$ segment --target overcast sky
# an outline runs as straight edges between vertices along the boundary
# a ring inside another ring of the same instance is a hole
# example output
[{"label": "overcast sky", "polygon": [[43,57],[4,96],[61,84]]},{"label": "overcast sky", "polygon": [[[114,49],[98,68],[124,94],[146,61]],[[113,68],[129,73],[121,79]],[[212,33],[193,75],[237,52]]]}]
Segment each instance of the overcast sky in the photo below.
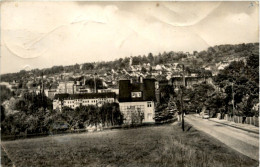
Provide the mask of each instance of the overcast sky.
[{"label": "overcast sky", "polygon": [[23,69],[45,68],[57,65],[69,65],[88,62],[113,60],[122,57],[142,55],[146,55],[150,52],[154,54],[166,51],[187,51],[191,52],[195,50],[200,51],[205,49],[210,46],[221,44],[233,44],[254,42],[258,42],[259,10],[258,4],[249,2],[6,2],[1,5],[1,73],[17,72]]}]

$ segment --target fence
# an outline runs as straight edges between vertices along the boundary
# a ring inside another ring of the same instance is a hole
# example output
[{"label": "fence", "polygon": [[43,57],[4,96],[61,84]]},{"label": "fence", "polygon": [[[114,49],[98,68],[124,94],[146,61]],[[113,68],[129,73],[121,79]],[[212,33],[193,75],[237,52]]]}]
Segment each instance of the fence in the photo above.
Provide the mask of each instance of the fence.
[{"label": "fence", "polygon": [[259,118],[254,116],[255,117],[248,117],[236,116],[232,116],[234,117],[227,115],[229,114],[225,114],[224,119],[228,121],[231,121],[237,123],[248,124],[253,125],[259,127]]}]

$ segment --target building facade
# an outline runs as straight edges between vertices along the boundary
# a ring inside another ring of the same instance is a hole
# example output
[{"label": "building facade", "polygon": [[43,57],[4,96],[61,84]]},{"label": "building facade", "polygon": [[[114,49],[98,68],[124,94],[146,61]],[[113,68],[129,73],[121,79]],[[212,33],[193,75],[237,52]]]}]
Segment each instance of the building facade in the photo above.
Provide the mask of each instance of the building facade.
[{"label": "building facade", "polygon": [[184,77],[186,78],[180,77],[175,77],[171,78],[170,83],[171,81],[171,85],[175,88],[173,89],[177,92],[180,88],[181,84],[182,85],[188,88],[192,88],[193,86],[193,85],[202,83],[204,82],[208,84],[212,84],[212,77],[194,77],[188,76],[190,77]]},{"label": "building facade", "polygon": [[119,83],[119,100],[118,98],[120,110],[122,113],[124,117],[124,124],[143,123],[153,123],[155,122],[154,118],[155,114],[155,106],[157,102],[156,95],[160,93],[156,92],[159,90],[156,85],[159,85],[157,81],[154,79],[144,79],[140,78],[138,82],[134,82],[130,80],[120,80]]},{"label": "building facade", "polygon": [[100,106],[106,103],[112,103],[116,102],[116,94],[112,92],[108,92],[110,93],[95,93],[77,94],[57,94],[54,96],[53,105],[53,109],[62,110],[63,107],[69,107],[73,109],[82,105],[82,106],[95,105]]},{"label": "building facade", "polygon": [[57,89],[57,93],[63,94],[64,93],[74,94],[74,81],[63,81],[65,82],[60,82]]}]

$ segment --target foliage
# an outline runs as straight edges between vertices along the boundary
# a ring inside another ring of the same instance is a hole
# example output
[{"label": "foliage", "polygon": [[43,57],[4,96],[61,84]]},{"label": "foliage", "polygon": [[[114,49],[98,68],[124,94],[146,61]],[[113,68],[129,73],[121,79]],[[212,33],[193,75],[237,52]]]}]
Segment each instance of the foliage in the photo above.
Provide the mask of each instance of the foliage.
[{"label": "foliage", "polygon": [[160,87],[160,92],[161,94],[160,99],[160,103],[165,104],[167,104],[169,101],[172,95],[173,97],[175,94],[172,86],[170,85],[164,85]]},{"label": "foliage", "polygon": [[26,93],[20,98],[15,100],[13,104],[13,109],[20,111],[15,113],[6,115],[5,110],[3,106],[1,106],[1,117],[2,121],[1,128],[2,135],[22,135],[42,133],[50,133],[58,122],[63,122],[68,125],[72,129],[79,129],[84,128],[90,125],[94,125],[97,126],[100,122],[104,126],[121,125],[123,118],[119,110],[119,105],[116,103],[109,103],[99,107],[91,105],[92,106],[82,106],[78,107],[74,110],[68,107],[63,107],[62,112],[54,110],[52,110],[52,104],[50,100],[45,96],[41,94],[37,95],[33,93]]},{"label": "foliage", "polygon": [[[259,95],[259,58],[257,54],[251,53],[247,60],[246,64],[241,61],[237,62],[233,62],[227,67],[222,71],[221,71],[215,79],[216,84],[223,89],[226,96],[226,108],[229,112],[236,115],[247,116],[251,116],[258,115],[256,111],[253,111],[252,107],[258,103]],[[235,110],[233,111],[231,106],[234,102]],[[234,95],[234,101],[232,100]]]},{"label": "foliage", "polygon": [[208,100],[211,95],[215,90],[212,85],[210,85],[206,83],[202,83],[193,86],[193,89],[185,89],[183,92],[183,99],[189,99],[189,103],[185,102],[184,104],[184,108],[187,110],[195,112],[200,112],[204,106],[209,108],[212,107],[210,102]]},{"label": "foliage", "polygon": [[176,95],[174,91],[172,86],[168,85],[163,85],[161,86],[160,87],[160,92],[161,94],[160,99],[160,103],[158,103],[156,107],[155,118],[154,118],[156,122],[162,122],[170,120],[173,118],[173,108],[176,109],[176,106],[171,104],[173,101],[173,97],[176,96]]},{"label": "foliage", "polygon": [[13,94],[9,88],[8,88],[4,85],[0,85],[0,93],[1,91],[0,95],[1,105],[5,100],[9,100],[13,95]]}]

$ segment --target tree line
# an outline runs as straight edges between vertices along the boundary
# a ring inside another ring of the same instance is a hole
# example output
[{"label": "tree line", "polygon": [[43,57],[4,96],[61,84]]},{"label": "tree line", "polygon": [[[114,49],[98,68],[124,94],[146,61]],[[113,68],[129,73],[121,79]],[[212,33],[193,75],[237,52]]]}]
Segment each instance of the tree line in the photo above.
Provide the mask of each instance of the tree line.
[{"label": "tree line", "polygon": [[57,125],[61,122],[67,125],[67,129],[80,129],[85,128],[91,125],[92,126],[102,125],[103,126],[110,126],[121,125],[123,121],[123,116],[120,111],[118,103],[106,104],[100,107],[92,105],[90,106],[80,106],[74,109],[67,107],[62,108],[62,111],[54,110],[52,108],[52,101],[43,94],[38,94],[32,93],[26,92],[28,93],[23,93],[22,97],[16,98],[6,99],[9,104],[1,103],[1,131],[2,137],[7,136],[15,136],[20,135],[25,136],[33,134],[47,134],[52,133],[56,126],[57,131]]},{"label": "tree line", "polygon": [[242,61],[235,61],[233,62],[223,70],[221,70],[217,76],[213,78],[215,86],[210,84],[205,83],[194,85],[192,89],[184,89],[185,98],[189,100],[184,103],[186,111],[187,110],[195,112],[200,112],[205,106],[205,109],[210,111],[212,116],[216,116],[216,113],[221,113],[222,117],[226,114],[232,115],[249,117],[252,116],[259,116],[258,108],[254,108],[255,105],[259,104],[259,58],[258,54],[251,53],[248,57],[246,63]]},{"label": "tree line", "polygon": [[[249,44],[227,45],[221,45],[210,47],[206,50],[200,51],[201,52],[195,51],[193,53],[175,52],[172,51],[168,52],[159,53],[156,55],[152,53],[148,53],[147,55],[140,55],[132,57],[132,64],[135,65],[147,63],[154,65],[167,63],[182,62],[188,63],[193,69],[200,68],[202,65],[219,62],[222,60],[228,59],[228,57],[247,57],[253,51],[259,51],[258,43],[247,43]],[[58,73],[70,72],[77,73],[87,71],[109,70],[114,69],[116,70],[129,67],[130,57],[126,57],[124,58],[120,58],[113,61],[103,62],[97,62],[78,64],[66,66],[54,66],[50,68],[40,69],[34,69],[30,71],[21,70],[20,72],[14,73],[5,74],[1,75],[1,80],[6,82],[10,82],[14,80],[20,80],[27,77],[31,75],[37,76],[41,76],[42,74],[47,75],[60,74]],[[194,56],[197,57],[189,60],[185,59],[190,56]]]}]

